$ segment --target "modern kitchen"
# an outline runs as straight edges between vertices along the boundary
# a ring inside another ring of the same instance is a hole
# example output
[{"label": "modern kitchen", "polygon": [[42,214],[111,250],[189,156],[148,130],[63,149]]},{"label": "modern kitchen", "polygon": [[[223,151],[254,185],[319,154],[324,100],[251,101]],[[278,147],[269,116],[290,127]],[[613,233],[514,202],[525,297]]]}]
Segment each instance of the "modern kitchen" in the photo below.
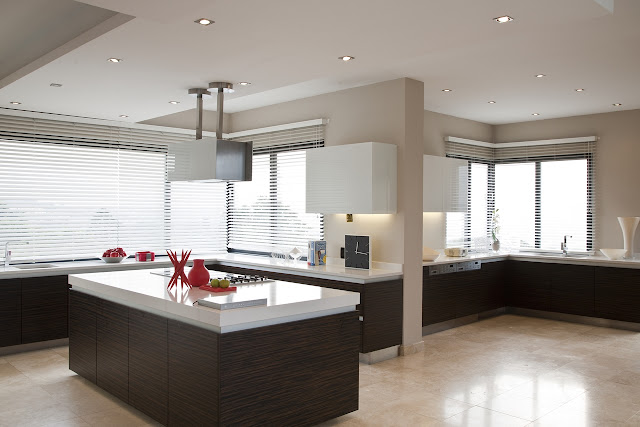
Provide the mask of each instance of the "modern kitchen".
[{"label": "modern kitchen", "polygon": [[238,1],[4,0],[0,6],[0,391],[0,426],[290,425],[353,426],[640,426],[640,199],[634,185],[640,181],[640,55],[640,4],[633,0],[504,1],[402,2],[332,1],[319,3]]}]

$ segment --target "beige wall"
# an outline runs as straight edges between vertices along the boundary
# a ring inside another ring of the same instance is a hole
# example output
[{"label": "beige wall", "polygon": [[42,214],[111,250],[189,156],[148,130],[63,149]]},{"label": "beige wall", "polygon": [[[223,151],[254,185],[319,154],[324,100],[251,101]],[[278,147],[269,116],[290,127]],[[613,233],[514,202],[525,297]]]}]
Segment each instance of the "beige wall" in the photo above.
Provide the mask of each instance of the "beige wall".
[{"label": "beige wall", "polygon": [[[494,126],[470,120],[455,117],[429,111],[424,111],[424,123],[423,142],[424,154],[428,155],[445,156],[444,138],[447,136],[454,136],[462,138],[491,142],[493,138]],[[423,213],[423,245],[435,249],[445,248],[445,213],[430,213]]]},{"label": "beige wall", "polygon": [[[608,113],[494,126],[494,142],[507,142],[561,138],[595,135],[600,138],[597,144],[596,171],[596,197],[598,228],[596,238],[596,248],[623,248],[622,235],[617,220],[617,216],[640,216],[640,142],[640,110],[625,111]],[[640,233],[637,233],[635,243],[636,253],[640,247]]]}]

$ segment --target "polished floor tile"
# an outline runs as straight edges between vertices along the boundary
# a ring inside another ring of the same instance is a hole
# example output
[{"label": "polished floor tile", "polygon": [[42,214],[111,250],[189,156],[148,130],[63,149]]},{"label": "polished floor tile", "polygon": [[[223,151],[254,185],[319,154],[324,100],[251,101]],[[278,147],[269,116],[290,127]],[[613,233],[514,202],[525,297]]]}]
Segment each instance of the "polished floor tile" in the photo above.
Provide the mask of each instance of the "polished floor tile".
[{"label": "polished floor tile", "polygon": [[[425,352],[396,358],[373,365],[360,365],[360,410],[327,422],[322,426],[477,426],[490,427],[513,426],[566,426],[575,427],[602,426],[640,426],[640,333],[511,315],[504,315],[424,337]],[[0,426],[135,426],[158,425],[153,420],[68,370],[68,346],[2,356],[0,360]]]}]

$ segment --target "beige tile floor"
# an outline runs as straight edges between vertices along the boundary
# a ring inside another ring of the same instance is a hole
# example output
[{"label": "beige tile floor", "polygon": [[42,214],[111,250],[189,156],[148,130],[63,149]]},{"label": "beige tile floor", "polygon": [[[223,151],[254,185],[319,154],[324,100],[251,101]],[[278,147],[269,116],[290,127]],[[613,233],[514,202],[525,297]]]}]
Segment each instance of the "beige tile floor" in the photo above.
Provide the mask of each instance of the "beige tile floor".
[{"label": "beige tile floor", "polygon": [[[327,426],[580,426],[640,426],[640,333],[509,315],[505,315],[425,337],[425,352],[372,365],[360,365],[360,410],[323,424]],[[157,425],[154,421],[68,370],[68,348],[62,347],[0,357],[0,426],[134,426]]]}]

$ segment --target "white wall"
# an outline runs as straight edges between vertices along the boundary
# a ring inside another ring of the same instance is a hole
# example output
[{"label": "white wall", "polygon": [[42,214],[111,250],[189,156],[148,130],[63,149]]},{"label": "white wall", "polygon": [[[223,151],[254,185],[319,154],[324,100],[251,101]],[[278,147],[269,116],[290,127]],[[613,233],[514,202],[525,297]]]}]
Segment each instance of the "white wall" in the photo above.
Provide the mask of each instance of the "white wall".
[{"label": "white wall", "polygon": [[[594,135],[598,136],[596,162],[596,198],[598,227],[596,238],[596,248],[622,248],[623,244],[621,231],[617,221],[617,216],[640,216],[640,109],[608,113],[494,126],[495,142],[506,142],[560,138]],[[636,233],[635,252],[640,251],[640,233]]]}]

